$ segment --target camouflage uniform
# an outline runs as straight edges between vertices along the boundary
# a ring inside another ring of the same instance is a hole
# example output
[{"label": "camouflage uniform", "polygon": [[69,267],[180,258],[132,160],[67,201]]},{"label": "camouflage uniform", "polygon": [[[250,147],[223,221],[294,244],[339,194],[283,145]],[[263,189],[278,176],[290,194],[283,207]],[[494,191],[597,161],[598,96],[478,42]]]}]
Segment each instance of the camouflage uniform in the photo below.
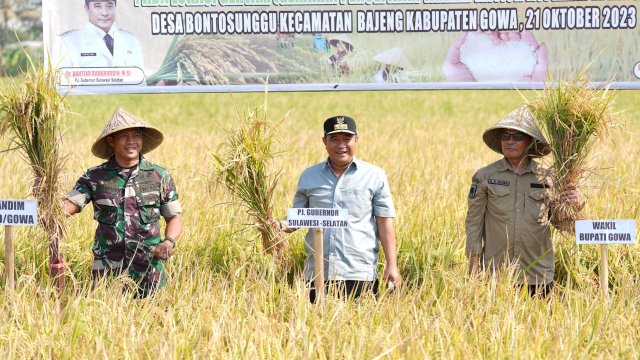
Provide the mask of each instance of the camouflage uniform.
[{"label": "camouflage uniform", "polygon": [[141,156],[139,165],[129,169],[119,167],[114,157],[99,166],[89,169],[78,181],[65,198],[82,208],[92,201],[94,208],[94,219],[98,222],[93,245],[94,260],[92,269],[96,272],[108,272],[117,273],[126,269],[129,276],[139,284],[139,293],[144,296],[166,284],[166,274],[163,261],[154,257],[150,251],[151,247],[158,245],[162,240],[160,233],[160,216],[169,218],[181,213],[181,209],[175,185],[169,173],[161,167],[150,162]]}]

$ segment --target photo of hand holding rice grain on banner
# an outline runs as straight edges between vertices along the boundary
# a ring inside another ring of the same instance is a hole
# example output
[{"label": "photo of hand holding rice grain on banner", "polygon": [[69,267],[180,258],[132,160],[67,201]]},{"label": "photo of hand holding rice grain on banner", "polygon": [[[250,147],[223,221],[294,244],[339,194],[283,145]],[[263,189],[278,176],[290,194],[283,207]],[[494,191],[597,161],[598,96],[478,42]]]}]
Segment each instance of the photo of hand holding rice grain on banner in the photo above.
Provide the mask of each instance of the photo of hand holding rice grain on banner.
[{"label": "photo of hand holding rice grain on banner", "polygon": [[443,71],[448,81],[453,82],[467,81],[472,82],[482,82],[501,81],[512,82],[545,81],[547,77],[548,61],[546,43],[539,44],[531,31],[514,32],[503,32],[495,31],[479,32],[464,33],[451,45],[443,66]]},{"label": "photo of hand holding rice grain on banner", "polygon": [[[54,63],[60,67],[63,75],[61,79],[62,84],[71,85],[145,85],[144,62],[140,42],[134,34],[116,25],[117,15],[120,6],[116,0],[82,0],[86,23],[81,27],[76,27],[65,31],[56,36],[58,43],[54,48]],[[78,14],[81,1],[79,0],[68,9],[70,13]],[[59,4],[60,9],[65,8]]]}]

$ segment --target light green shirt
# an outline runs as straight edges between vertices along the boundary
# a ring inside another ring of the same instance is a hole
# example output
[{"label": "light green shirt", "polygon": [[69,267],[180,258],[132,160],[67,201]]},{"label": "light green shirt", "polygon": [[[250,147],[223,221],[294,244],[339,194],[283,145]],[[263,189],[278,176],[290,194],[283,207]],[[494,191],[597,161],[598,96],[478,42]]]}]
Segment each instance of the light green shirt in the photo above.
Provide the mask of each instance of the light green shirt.
[{"label": "light green shirt", "polygon": [[[315,165],[305,170],[300,176],[293,206],[297,208],[340,208],[348,210],[349,224],[347,228],[324,229],[324,256],[325,280],[350,280],[371,281],[377,278],[377,265],[380,246],[380,241],[375,217],[395,217],[395,212],[387,177],[383,170],[376,166],[354,158],[341,177],[337,177],[327,161]],[[304,272],[306,278],[310,280],[314,278],[313,231],[308,231],[305,240],[305,247],[307,254]]]}]

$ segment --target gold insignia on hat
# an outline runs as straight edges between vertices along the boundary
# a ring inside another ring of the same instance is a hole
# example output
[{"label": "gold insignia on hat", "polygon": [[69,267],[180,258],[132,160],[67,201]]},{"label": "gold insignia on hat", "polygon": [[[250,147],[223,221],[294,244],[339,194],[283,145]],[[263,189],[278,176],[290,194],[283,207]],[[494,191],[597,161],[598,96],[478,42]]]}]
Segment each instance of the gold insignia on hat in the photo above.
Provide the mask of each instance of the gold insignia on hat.
[{"label": "gold insignia on hat", "polygon": [[346,124],[338,123],[340,124],[335,124],[334,126],[334,130],[348,130],[348,125]]}]

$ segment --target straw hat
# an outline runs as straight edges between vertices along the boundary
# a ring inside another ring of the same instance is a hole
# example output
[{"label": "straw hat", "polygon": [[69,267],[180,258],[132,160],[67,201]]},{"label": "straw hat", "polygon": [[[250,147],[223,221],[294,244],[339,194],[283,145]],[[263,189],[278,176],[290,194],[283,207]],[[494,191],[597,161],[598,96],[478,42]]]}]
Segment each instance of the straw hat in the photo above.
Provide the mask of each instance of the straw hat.
[{"label": "straw hat", "polygon": [[329,41],[332,46],[337,46],[337,42],[342,42],[346,47],[348,51],[352,51],[354,47],[349,37],[345,34],[340,34]]},{"label": "straw hat", "polygon": [[483,135],[483,139],[486,145],[493,150],[501,154],[502,152],[500,136],[505,129],[509,129],[519,131],[532,137],[535,141],[535,146],[530,147],[529,155],[538,156],[543,156],[549,154],[551,150],[550,146],[538,127],[532,113],[525,104],[510,113],[493,126],[487,129]]},{"label": "straw hat", "polygon": [[383,64],[388,64],[403,68],[403,69],[407,69],[411,67],[409,60],[405,56],[400,48],[396,47],[397,48],[392,48],[384,51],[374,56],[373,60],[377,61]]},{"label": "straw hat", "polygon": [[158,147],[163,142],[163,135],[160,131],[134,115],[127,112],[123,108],[118,108],[115,112],[102,132],[91,148],[92,153],[96,156],[103,159],[109,159],[113,154],[113,148],[107,143],[107,136],[111,135],[119,131],[132,128],[141,128],[143,133],[143,144],[141,154],[147,153]]}]

